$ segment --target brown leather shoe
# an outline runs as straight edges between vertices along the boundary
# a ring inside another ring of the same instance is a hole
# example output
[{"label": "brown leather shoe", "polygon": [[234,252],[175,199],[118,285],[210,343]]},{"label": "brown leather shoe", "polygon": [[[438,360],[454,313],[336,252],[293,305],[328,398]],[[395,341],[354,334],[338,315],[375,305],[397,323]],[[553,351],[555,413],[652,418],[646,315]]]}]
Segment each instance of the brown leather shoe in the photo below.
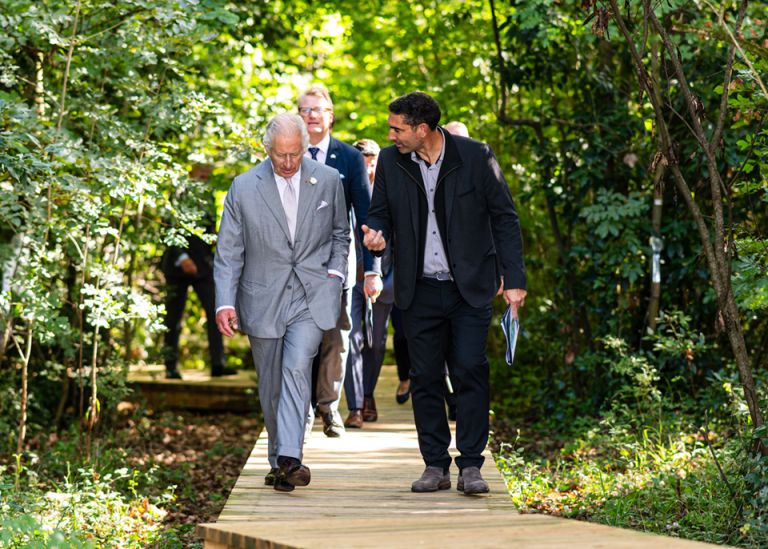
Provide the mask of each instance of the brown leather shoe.
[{"label": "brown leather shoe", "polygon": [[358,429],[363,427],[363,416],[361,410],[357,409],[358,410],[351,410],[347,418],[344,423],[345,428],[356,428]]},{"label": "brown leather shoe", "polygon": [[278,459],[280,465],[274,481],[273,488],[278,491],[290,492],[297,486],[305,486],[309,485],[311,478],[311,473],[308,467],[300,463],[298,459],[280,456]]},{"label": "brown leather shoe", "polygon": [[375,400],[373,397],[365,397],[364,400],[362,415],[364,422],[373,422],[377,421],[378,417]]},{"label": "brown leather shoe", "polygon": [[276,491],[285,492],[291,492],[296,488],[290,484],[286,481],[281,478],[277,478],[272,488]]},{"label": "brown leather shoe", "polygon": [[301,487],[309,485],[311,478],[311,474],[310,470],[306,465],[301,464],[285,473],[285,480],[290,484],[294,486],[299,486]]}]

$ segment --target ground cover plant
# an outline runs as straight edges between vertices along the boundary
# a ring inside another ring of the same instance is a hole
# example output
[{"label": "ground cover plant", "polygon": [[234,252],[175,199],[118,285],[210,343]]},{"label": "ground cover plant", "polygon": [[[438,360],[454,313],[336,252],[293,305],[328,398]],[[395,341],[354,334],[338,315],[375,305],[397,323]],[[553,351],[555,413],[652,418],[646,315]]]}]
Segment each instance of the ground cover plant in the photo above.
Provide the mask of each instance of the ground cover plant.
[{"label": "ground cover plant", "polygon": [[[768,542],[768,483],[768,460],[759,450],[758,442],[766,442],[766,429],[749,430],[748,408],[739,389],[737,371],[731,364],[712,374],[705,389],[692,393],[688,380],[665,376],[664,367],[680,352],[701,361],[714,350],[700,334],[690,332],[684,315],[668,318],[661,316],[659,334],[646,338],[647,350],[631,353],[625,342],[611,337],[603,342],[596,358],[614,373],[612,388],[598,412],[588,415],[576,410],[584,405],[576,401],[552,403],[562,413],[519,416],[520,408],[495,416],[493,446],[498,466],[506,480],[513,502],[522,513],[544,513],[677,537],[750,548],[764,547]],[[507,399],[496,403],[498,410],[514,401]],[[757,380],[761,386],[767,381],[763,372]]]},{"label": "ground cover plant", "polygon": [[3,467],[0,477],[0,547],[25,547],[178,548],[203,547],[193,532],[197,524],[216,520],[260,432],[260,422],[254,417],[227,413],[201,414],[186,412],[150,413],[126,402],[121,405],[122,414],[110,436],[100,442],[98,460],[74,470],[78,450],[71,440],[78,437],[45,437],[33,441],[24,461],[31,465],[19,469],[19,474]]}]

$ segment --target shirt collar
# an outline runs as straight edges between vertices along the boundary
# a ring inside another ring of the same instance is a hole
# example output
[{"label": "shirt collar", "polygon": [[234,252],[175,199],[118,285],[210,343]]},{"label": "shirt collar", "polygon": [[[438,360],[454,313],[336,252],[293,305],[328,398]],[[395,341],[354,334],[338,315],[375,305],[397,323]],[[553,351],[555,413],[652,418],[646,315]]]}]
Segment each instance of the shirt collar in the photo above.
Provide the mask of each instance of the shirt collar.
[{"label": "shirt collar", "polygon": [[318,144],[314,145],[310,145],[310,147],[316,147],[320,149],[327,157],[328,151],[330,144],[330,131]]},{"label": "shirt collar", "polygon": [[[279,175],[273,170],[273,175],[276,181],[291,182],[289,183],[297,182],[301,182],[301,167],[299,167],[299,170],[289,179]],[[294,183],[294,187],[296,186]]]},{"label": "shirt collar", "polygon": [[[442,142],[441,150],[439,154],[437,159],[430,165],[432,166],[436,165],[442,162],[444,156],[446,141],[445,134],[441,127],[438,126],[437,130],[438,129],[443,137]],[[424,163],[426,166],[426,161],[424,161],[415,151],[411,151],[411,160],[417,163]]]}]

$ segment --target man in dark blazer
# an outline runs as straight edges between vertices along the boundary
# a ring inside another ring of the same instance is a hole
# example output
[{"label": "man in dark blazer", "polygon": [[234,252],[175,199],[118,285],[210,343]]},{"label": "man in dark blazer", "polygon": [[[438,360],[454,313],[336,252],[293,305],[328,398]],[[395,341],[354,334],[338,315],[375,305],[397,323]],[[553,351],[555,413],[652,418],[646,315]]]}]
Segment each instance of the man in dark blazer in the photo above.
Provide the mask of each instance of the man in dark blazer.
[{"label": "man in dark blazer", "polygon": [[[344,381],[344,387],[349,414],[344,423],[345,428],[362,428],[364,423],[378,420],[374,393],[385,355],[389,315],[394,302],[393,274],[390,250],[385,250],[381,258],[381,268],[383,288],[379,295],[370,299],[370,310],[366,303],[363,280],[361,276],[352,290],[352,327],[349,337],[349,350],[346,363],[346,373]],[[375,168],[380,148],[374,140],[362,139],[352,145],[363,153],[371,189],[374,182]],[[362,264],[362,243],[360,238],[355,241],[358,264]]]},{"label": "man in dark blazer", "polygon": [[[366,221],[370,204],[370,195],[366,170],[362,155],[357,149],[332,137],[331,130],[334,121],[333,104],[328,90],[323,85],[313,85],[300,95],[297,102],[299,112],[306,125],[309,135],[309,146],[305,156],[334,168],[339,172],[344,190],[347,212],[355,237],[362,238],[359,226]],[[349,347],[348,339],[351,326],[351,298],[348,291],[357,281],[356,260],[349,259],[350,274],[346,277],[339,319],[336,327],[325,332],[317,355],[313,364],[313,378],[315,382],[314,401],[323,422],[323,431],[327,437],[338,437],[344,433],[344,426],[338,410],[344,378],[347,355]],[[366,248],[363,253],[364,289],[365,295],[378,295],[382,287],[379,263]],[[315,416],[310,409],[309,426]]]},{"label": "man in dark blazer", "polygon": [[490,489],[480,473],[489,431],[489,366],[485,353],[487,334],[492,314],[491,304],[503,276],[504,298],[516,316],[526,297],[521,228],[511,195],[494,153],[487,144],[453,135],[438,126],[441,113],[438,103],[427,94],[412,91],[389,104],[389,139],[395,144],[380,152],[367,226],[363,226],[364,244],[378,255],[391,245],[395,266],[395,303],[402,311],[411,359],[411,390],[420,450],[426,466],[421,478],[412,484],[413,492],[428,492],[451,488],[449,468],[452,460],[448,450],[451,438],[444,403],[444,367],[448,353],[452,355],[454,366],[452,377],[457,404],[456,445],[460,455],[455,459],[459,470],[457,489],[466,494],[484,493]]},{"label": "man in dark blazer", "polygon": [[[215,299],[213,269],[214,252],[212,246],[196,235],[189,235],[185,247],[171,246],[166,249],[161,261],[161,269],[166,279],[166,307],[164,343],[164,357],[167,379],[182,379],[178,368],[179,344],[183,314],[186,306],[188,292],[190,285],[194,289],[205,312],[207,333],[212,376],[232,375],[238,373],[234,369],[225,367],[225,359],[222,337],[215,324]],[[196,165],[190,176],[204,181],[209,178],[211,170],[209,166]],[[206,220],[205,233],[215,234],[215,222],[211,215]]]}]

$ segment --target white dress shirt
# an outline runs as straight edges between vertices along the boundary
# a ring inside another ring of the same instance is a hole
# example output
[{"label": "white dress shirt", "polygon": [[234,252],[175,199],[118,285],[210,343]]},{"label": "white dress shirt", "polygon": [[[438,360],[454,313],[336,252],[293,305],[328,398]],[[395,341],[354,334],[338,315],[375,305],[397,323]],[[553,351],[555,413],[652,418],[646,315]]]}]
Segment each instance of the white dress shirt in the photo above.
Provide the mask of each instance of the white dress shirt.
[{"label": "white dress shirt", "polygon": [[[330,144],[330,131],[318,144],[314,145],[310,143],[309,147],[317,147],[318,149],[317,156],[316,160],[322,164],[326,164],[327,155]],[[304,155],[307,158],[312,158],[311,154],[308,149]]]}]

